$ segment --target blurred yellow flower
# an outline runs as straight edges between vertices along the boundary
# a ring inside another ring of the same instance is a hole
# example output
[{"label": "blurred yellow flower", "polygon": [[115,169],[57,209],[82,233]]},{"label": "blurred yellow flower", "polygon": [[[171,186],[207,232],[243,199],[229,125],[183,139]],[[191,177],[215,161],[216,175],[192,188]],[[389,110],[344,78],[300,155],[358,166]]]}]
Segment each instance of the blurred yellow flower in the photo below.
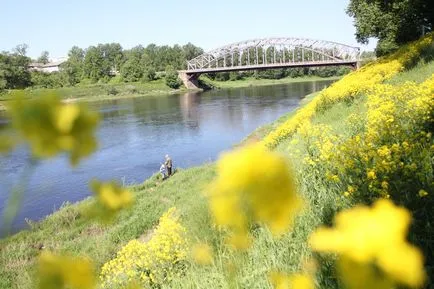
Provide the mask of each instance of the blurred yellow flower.
[{"label": "blurred yellow flower", "polygon": [[428,196],[428,192],[424,191],[426,190],[421,189],[420,191],[419,189],[418,195],[422,198]]},{"label": "blurred yellow flower", "polygon": [[98,207],[100,210],[99,214],[104,218],[105,217],[110,218],[121,209],[129,207],[133,202],[133,197],[132,193],[128,190],[124,188],[114,181],[104,183],[97,180],[93,180],[90,184],[90,189],[94,192],[97,202]]},{"label": "blurred yellow flower", "polygon": [[283,273],[275,272],[270,273],[270,280],[272,284],[275,289],[314,289],[315,286],[311,276],[304,274],[300,274],[288,275]]},{"label": "blurred yellow flower", "polygon": [[420,251],[406,241],[406,236],[410,220],[410,214],[406,209],[394,206],[391,201],[383,199],[376,202],[372,208],[360,206],[339,213],[335,218],[335,228],[329,228],[322,227],[316,230],[310,237],[310,244],[313,250],[321,252],[327,252],[336,253],[352,261],[363,264],[375,264],[392,279],[399,283],[414,287],[422,285],[425,279],[425,274],[423,268],[423,257]]},{"label": "blurred yellow flower", "polygon": [[14,100],[8,106],[7,112],[12,120],[12,125],[20,134],[23,139],[29,143],[33,153],[36,157],[45,158],[51,157],[61,152],[66,152],[70,153],[70,161],[72,165],[76,165],[80,159],[89,155],[96,149],[96,139],[94,135],[95,130],[99,121],[98,113],[89,111],[83,104],[63,104],[57,96],[53,94],[44,95],[34,99],[25,99],[24,91],[14,94]]},{"label": "blurred yellow flower", "polygon": [[227,238],[227,243],[231,246],[238,250],[242,251],[246,250],[250,247],[252,243],[252,239],[247,232],[248,231],[243,231],[241,232],[236,232]]},{"label": "blurred yellow flower", "polygon": [[289,276],[286,274],[281,273],[277,272],[272,272],[269,277],[272,284],[275,289],[289,289],[290,287],[290,283]]},{"label": "blurred yellow flower", "polygon": [[290,277],[291,285],[292,285],[291,288],[294,289],[314,289],[315,286],[312,277],[305,274],[295,274]]},{"label": "blurred yellow flower", "polygon": [[222,155],[217,163],[217,177],[209,187],[209,193],[210,207],[217,225],[224,226],[235,232],[234,238],[242,238],[243,233],[248,231],[248,226],[253,222],[263,223],[269,227],[273,234],[278,235],[288,230],[296,213],[300,210],[303,201],[297,194],[293,176],[285,159],[278,154],[268,151],[261,144],[255,143],[235,150]]},{"label": "blurred yellow flower", "polygon": [[207,244],[196,244],[192,249],[192,255],[193,259],[197,264],[202,265],[208,265],[212,263],[213,261],[213,256],[211,247]]},{"label": "blurred yellow flower", "polygon": [[88,259],[56,255],[49,252],[42,252],[39,258],[38,270],[39,284],[39,289],[59,289],[63,288],[82,289],[88,289],[95,288],[96,283],[96,279],[94,275],[94,268],[92,263]]}]

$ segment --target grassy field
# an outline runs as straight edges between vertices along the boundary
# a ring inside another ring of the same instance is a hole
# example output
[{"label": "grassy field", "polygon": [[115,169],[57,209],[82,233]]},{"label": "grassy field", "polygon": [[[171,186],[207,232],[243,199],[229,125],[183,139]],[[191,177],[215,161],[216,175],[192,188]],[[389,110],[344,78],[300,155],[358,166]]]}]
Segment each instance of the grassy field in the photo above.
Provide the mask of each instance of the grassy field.
[{"label": "grassy field", "polygon": [[[308,170],[302,158],[303,152],[309,150],[310,144],[302,141],[302,132],[298,132],[278,143],[275,149],[286,157],[292,164],[296,173],[300,193],[306,201],[305,211],[297,217],[293,230],[279,239],[274,239],[269,231],[262,227],[253,227],[252,232],[255,239],[253,246],[248,252],[237,253],[227,249],[221,240],[221,233],[214,229],[204,193],[206,186],[216,175],[215,167],[212,163],[179,171],[166,181],[161,182],[156,175],[141,184],[131,187],[136,199],[135,205],[129,211],[123,211],[113,225],[105,226],[86,220],[81,213],[92,203],[91,198],[77,204],[67,205],[41,222],[32,224],[32,228],[0,241],[0,288],[34,288],[35,284],[32,280],[36,258],[42,249],[88,256],[94,260],[98,269],[106,262],[115,257],[117,251],[130,240],[147,235],[155,226],[162,213],[172,206],[176,206],[181,214],[181,222],[187,229],[187,233],[190,243],[205,242],[211,245],[215,253],[214,262],[210,266],[187,265],[185,272],[170,283],[163,284],[162,288],[272,288],[268,280],[268,273],[273,270],[296,272],[310,266],[308,260],[313,254],[307,243],[307,238],[312,231],[321,224],[331,224],[332,217],[337,212],[352,205],[352,199],[342,197],[340,186],[331,184],[317,172]],[[356,129],[343,120],[354,114],[362,116],[366,114],[367,97],[362,95],[350,101],[341,101],[330,105],[313,117],[312,123],[330,126],[333,132],[351,135],[356,133]],[[434,74],[434,62],[422,61],[412,69],[398,74],[387,82],[396,85],[407,81],[420,82]],[[320,258],[321,267],[316,275],[318,288],[340,288],[331,260]],[[279,118],[275,123],[259,128],[242,142],[260,139],[294,116],[295,111]],[[305,98],[304,105],[315,99],[315,93]],[[237,275],[235,279],[229,278],[233,274]],[[232,264],[231,269],[226,265]]]},{"label": "grassy field", "polygon": [[[158,79],[158,80],[147,82],[123,83],[114,84],[114,83],[101,84],[79,85],[72,87],[52,88],[28,88],[26,90],[30,96],[35,96],[50,93],[56,93],[65,100],[80,100],[87,101],[118,98],[139,96],[153,94],[166,94],[181,91],[169,88],[165,83],[164,79]],[[0,100],[8,100],[9,98],[7,93],[0,95]]]}]

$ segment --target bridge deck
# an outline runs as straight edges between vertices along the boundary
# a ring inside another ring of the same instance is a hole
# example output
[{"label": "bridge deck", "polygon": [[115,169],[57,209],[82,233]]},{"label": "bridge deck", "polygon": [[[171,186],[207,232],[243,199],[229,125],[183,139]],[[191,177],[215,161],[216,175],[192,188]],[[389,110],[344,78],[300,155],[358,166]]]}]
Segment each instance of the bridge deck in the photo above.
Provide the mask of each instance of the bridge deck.
[{"label": "bridge deck", "polygon": [[187,74],[191,74],[214,73],[219,72],[242,71],[254,70],[275,69],[283,68],[300,67],[308,67],[331,66],[343,65],[352,66],[356,66],[358,61],[350,60],[341,60],[337,61],[333,60],[331,61],[321,61],[299,62],[273,63],[269,64],[262,64],[241,66],[219,67],[208,68],[198,69],[190,69],[179,71]]}]

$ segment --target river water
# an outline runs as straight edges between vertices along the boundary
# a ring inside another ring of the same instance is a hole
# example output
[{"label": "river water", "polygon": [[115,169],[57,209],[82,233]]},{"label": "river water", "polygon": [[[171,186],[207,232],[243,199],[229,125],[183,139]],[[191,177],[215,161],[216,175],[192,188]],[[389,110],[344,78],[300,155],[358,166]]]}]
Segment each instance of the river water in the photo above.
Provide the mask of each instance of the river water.
[{"label": "river water", "polygon": [[[74,169],[69,167],[67,156],[63,155],[52,159],[39,162],[31,177],[21,208],[13,223],[13,232],[27,227],[25,218],[36,221],[58,209],[65,202],[76,202],[90,195],[87,182],[92,178],[104,180],[115,179],[126,184],[140,183],[158,171],[160,165],[164,160],[165,154],[170,154],[175,166],[184,168],[215,160],[221,152],[230,148],[260,126],[276,119],[281,115],[295,109],[305,95],[320,90],[329,85],[331,81],[313,81],[279,85],[217,90],[195,93],[190,92],[178,95],[161,95],[90,103],[91,108],[100,112],[103,118],[97,133],[99,141],[99,148],[92,156],[82,162]],[[0,157],[0,210],[2,214],[10,192],[29,162],[29,153],[27,147],[20,147],[6,157]],[[0,123],[6,121],[0,117]]]}]

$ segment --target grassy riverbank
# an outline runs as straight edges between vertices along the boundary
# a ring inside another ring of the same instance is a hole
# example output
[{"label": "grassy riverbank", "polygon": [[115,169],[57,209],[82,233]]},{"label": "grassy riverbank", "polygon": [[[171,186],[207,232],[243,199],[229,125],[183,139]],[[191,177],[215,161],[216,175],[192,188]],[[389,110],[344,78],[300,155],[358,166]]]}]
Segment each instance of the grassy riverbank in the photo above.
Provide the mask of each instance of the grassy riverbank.
[{"label": "grassy riverbank", "polygon": [[[180,92],[185,91],[185,89],[172,89],[166,85],[164,79],[158,79],[158,80],[146,82],[122,83],[115,84],[113,83],[100,84],[80,85],[72,87],[48,88],[32,88],[26,89],[27,95],[32,96],[36,96],[51,93],[56,93],[63,99],[69,101],[95,101],[109,99],[129,98],[147,95],[153,95],[177,93]],[[0,100],[6,101],[10,99],[10,93],[5,93],[0,95]]]},{"label": "grassy riverbank", "polygon": [[[316,275],[316,284],[322,288],[339,288],[332,259],[320,259],[320,264],[312,265],[309,260],[313,254],[307,243],[308,235],[321,224],[331,224],[331,219],[336,212],[360,202],[372,202],[366,195],[347,195],[349,181],[363,180],[374,186],[386,187],[382,181],[378,184],[366,179],[366,171],[354,176],[355,170],[329,174],[329,170],[339,161],[332,157],[345,155],[344,151],[335,152],[353,137],[361,134],[372,124],[368,118],[368,111],[376,112],[373,100],[377,103],[393,94],[385,94],[373,99],[377,90],[366,86],[366,90],[344,94],[339,98],[326,98],[328,94],[311,95],[304,100],[304,106],[293,112],[283,116],[274,123],[258,129],[249,139],[264,139],[271,143],[274,150],[284,155],[293,165],[300,193],[306,201],[305,210],[296,220],[293,230],[279,239],[273,239],[269,231],[261,227],[253,227],[254,245],[249,251],[239,254],[226,250],[219,231],[214,230],[203,191],[216,174],[215,164],[208,164],[180,171],[166,181],[161,182],[154,176],[142,184],[132,187],[136,201],[132,209],[122,212],[113,226],[104,226],[85,220],[82,212],[92,203],[91,199],[72,205],[66,206],[43,221],[32,225],[32,229],[0,241],[0,288],[34,288],[32,275],[35,270],[35,261],[41,249],[87,256],[94,260],[99,270],[104,263],[115,257],[117,251],[130,240],[146,236],[155,225],[162,213],[176,205],[181,215],[180,221],[187,230],[187,235],[190,243],[205,242],[212,246],[215,253],[213,264],[204,267],[189,263],[183,272],[170,283],[162,284],[161,288],[227,288],[234,286],[241,288],[271,288],[268,279],[269,272],[275,270],[293,273],[313,266],[318,268]],[[432,272],[432,253],[429,242],[433,232],[429,225],[432,215],[432,191],[427,187],[429,194],[424,198],[406,194],[411,203],[406,203],[391,191],[389,197],[401,205],[409,205],[418,226],[422,226],[426,236],[418,234],[420,227],[412,228],[411,241],[423,247],[427,262],[428,277]],[[431,56],[426,57],[410,69],[386,79],[393,86],[379,87],[380,92],[388,89],[410,93],[419,89],[417,85],[429,79],[434,73],[434,63]],[[414,123],[420,120],[411,110],[403,116],[394,115],[396,123],[403,126],[409,134],[418,129]],[[418,158],[418,152],[426,150],[425,146],[410,143],[411,158],[403,154],[402,161],[406,166]],[[363,76],[355,82],[344,79],[342,85],[345,89],[353,87],[366,80],[375,79]],[[431,161],[427,164],[421,163],[416,172],[425,174],[429,180]],[[387,184],[394,188],[400,184],[401,177],[398,170],[397,175],[390,176]],[[403,109],[407,108],[392,98],[388,104]],[[299,118],[305,113],[310,113],[312,105],[324,104],[315,108],[309,118]],[[412,193],[426,183],[419,181],[416,188],[409,187]],[[372,72],[383,75],[390,70],[388,66],[379,72]],[[387,135],[387,130],[379,129],[377,135]],[[353,149],[365,146],[360,139]],[[381,177],[380,168],[377,168],[376,182]],[[337,94],[338,84],[329,90]],[[410,89],[401,85],[409,80]],[[236,280],[226,278],[233,274],[237,276]],[[381,146],[388,146],[389,142],[382,142]],[[376,115],[389,115],[387,111]],[[398,134],[392,141],[398,142]],[[300,126],[296,130],[294,123]]]}]

